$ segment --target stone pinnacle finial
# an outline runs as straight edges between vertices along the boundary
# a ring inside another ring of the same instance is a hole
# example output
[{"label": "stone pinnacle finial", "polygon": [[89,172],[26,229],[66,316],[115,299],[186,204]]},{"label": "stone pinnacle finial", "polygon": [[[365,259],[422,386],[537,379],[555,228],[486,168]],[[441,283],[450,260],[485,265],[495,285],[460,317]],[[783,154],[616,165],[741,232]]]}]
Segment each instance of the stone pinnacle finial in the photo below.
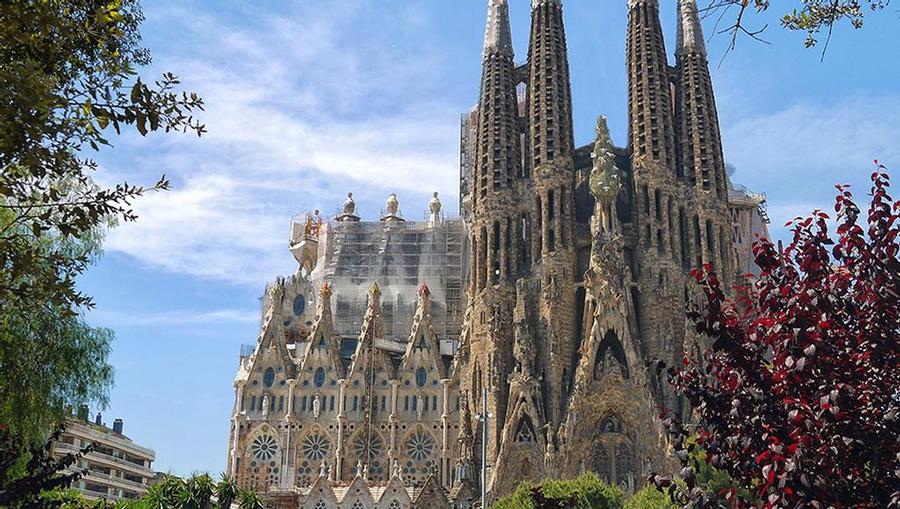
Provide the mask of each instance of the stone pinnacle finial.
[{"label": "stone pinnacle finial", "polygon": [[658,6],[658,0],[628,0],[628,8],[631,9],[638,5],[639,4],[648,4],[652,6]]},{"label": "stone pinnacle finial", "polygon": [[679,0],[678,10],[677,37],[676,51],[680,53],[685,53],[694,52],[706,55],[705,43],[696,0]]},{"label": "stone pinnacle finial", "polygon": [[488,15],[487,24],[484,41],[484,56],[496,51],[512,53],[512,40],[509,16],[509,8],[507,0],[489,0],[488,5]]},{"label": "stone pinnacle finial", "polygon": [[428,288],[427,282],[423,282],[419,288],[418,290],[418,294],[422,297],[430,297],[431,292],[429,286]]},{"label": "stone pinnacle finial", "polygon": [[320,289],[319,294],[322,298],[327,299],[331,297],[333,292],[331,286],[326,282],[324,283],[323,283]]},{"label": "stone pinnacle finial", "polygon": [[381,291],[377,281],[373,281],[372,285],[370,286],[369,293],[373,296],[377,298],[381,293]]}]

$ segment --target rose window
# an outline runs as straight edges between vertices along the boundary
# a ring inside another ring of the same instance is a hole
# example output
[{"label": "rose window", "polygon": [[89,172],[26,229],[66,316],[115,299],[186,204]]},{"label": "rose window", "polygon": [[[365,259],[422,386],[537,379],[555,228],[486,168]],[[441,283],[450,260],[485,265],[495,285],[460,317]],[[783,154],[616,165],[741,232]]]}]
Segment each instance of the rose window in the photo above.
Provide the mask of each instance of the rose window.
[{"label": "rose window", "polygon": [[324,437],[321,435],[315,434],[307,437],[302,446],[304,455],[307,459],[315,461],[323,459],[330,451],[330,442]]},{"label": "rose window", "polygon": [[266,461],[274,457],[278,450],[278,445],[276,439],[270,435],[261,435],[254,440],[250,446],[250,450],[254,457],[260,460]]},{"label": "rose window", "polygon": [[[381,439],[378,435],[372,435],[369,444],[369,460],[374,459],[380,456],[383,448],[383,443]],[[354,450],[358,458],[363,458],[365,453],[366,443],[365,434],[360,434],[354,442]]]},{"label": "rose window", "polygon": [[420,462],[430,457],[435,449],[435,440],[429,435],[421,431],[418,431],[410,437],[406,447],[408,455],[415,460]]}]

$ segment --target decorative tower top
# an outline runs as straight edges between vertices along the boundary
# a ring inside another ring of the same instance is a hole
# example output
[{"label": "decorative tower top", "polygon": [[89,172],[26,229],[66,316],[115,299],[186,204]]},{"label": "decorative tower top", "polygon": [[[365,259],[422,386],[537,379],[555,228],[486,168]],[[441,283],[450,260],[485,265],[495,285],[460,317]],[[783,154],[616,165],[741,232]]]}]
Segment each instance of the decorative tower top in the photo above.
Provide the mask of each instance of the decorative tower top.
[{"label": "decorative tower top", "polygon": [[621,187],[621,173],[616,163],[606,117],[600,116],[597,123],[595,148],[591,155],[594,163],[589,180],[589,186],[591,193],[598,202],[609,202],[615,200]]},{"label": "decorative tower top", "polygon": [[507,0],[489,0],[488,7],[488,19],[484,41],[484,56],[496,51],[512,53],[512,41],[511,30],[509,20],[509,8]]},{"label": "decorative tower top", "polygon": [[423,282],[419,288],[418,291],[419,296],[425,297],[429,297],[431,293],[429,286],[428,287],[427,282]]},{"label": "decorative tower top", "polygon": [[324,299],[329,299],[332,295],[333,292],[331,286],[326,282],[324,283],[323,283],[319,291],[319,295]]},{"label": "decorative tower top", "polygon": [[696,0],[679,0],[679,9],[677,29],[677,52],[695,52],[706,56],[706,49]]},{"label": "decorative tower top", "polygon": [[356,204],[353,198],[353,194],[351,191],[343,203],[342,208],[342,212],[336,219],[339,221],[359,221],[360,217],[356,215]]},{"label": "decorative tower top", "polygon": [[397,197],[396,193],[391,193],[388,197],[385,204],[385,213],[381,219],[383,221],[403,221],[403,220],[399,213],[399,201]]},{"label": "decorative tower top", "polygon": [[428,206],[430,214],[429,221],[429,225],[433,227],[441,224],[442,220],[441,214],[442,210],[442,205],[441,201],[438,196],[438,192],[434,192],[432,198],[429,202]]}]

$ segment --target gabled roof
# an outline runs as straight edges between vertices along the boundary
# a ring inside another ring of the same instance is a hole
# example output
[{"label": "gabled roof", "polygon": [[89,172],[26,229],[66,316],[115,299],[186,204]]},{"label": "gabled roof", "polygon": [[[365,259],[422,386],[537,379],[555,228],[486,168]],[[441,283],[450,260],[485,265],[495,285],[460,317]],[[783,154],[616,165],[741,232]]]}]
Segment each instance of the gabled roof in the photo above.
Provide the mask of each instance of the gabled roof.
[{"label": "gabled roof", "polygon": [[325,349],[326,357],[339,378],[344,376],[344,367],[340,357],[341,338],[334,333],[334,326],[331,305],[332,290],[328,283],[324,283],[319,292],[320,297],[318,307],[317,316],[310,339],[309,344],[300,362],[301,371],[308,369],[313,357],[312,353],[318,349]]},{"label": "gabled roof", "polygon": [[432,324],[430,290],[424,282],[418,290],[418,303],[406,349],[400,365],[400,370],[412,369],[413,356],[416,351],[425,350],[430,358],[432,365],[438,372],[441,379],[446,378],[446,370],[441,356],[439,343]]},{"label": "gabled roof", "polygon": [[283,281],[279,280],[268,288],[268,301],[272,303],[270,308],[266,310],[260,334],[255,351],[252,355],[246,369],[248,377],[256,367],[257,362],[269,351],[274,350],[288,376],[293,376],[295,364],[286,346],[282,312],[281,312],[284,293]]},{"label": "gabled roof", "polygon": [[363,374],[368,363],[370,352],[373,357],[375,372],[392,374],[394,370],[388,354],[376,347],[376,342],[384,338],[384,330],[380,299],[382,291],[374,281],[369,291],[368,305],[350,369],[349,379],[358,374]]}]

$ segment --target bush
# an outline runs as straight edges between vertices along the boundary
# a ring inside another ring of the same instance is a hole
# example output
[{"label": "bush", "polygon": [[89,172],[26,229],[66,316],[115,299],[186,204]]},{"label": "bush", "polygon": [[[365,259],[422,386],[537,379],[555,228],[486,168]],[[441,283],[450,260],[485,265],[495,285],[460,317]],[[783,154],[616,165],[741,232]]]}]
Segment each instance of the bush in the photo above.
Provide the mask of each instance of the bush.
[{"label": "bush", "polygon": [[621,491],[604,483],[594,473],[588,473],[571,480],[547,480],[538,485],[528,481],[524,482],[510,495],[501,499],[491,506],[494,509],[543,509],[557,507],[563,507],[575,509],[618,509],[622,507],[623,497]]},{"label": "bush", "polygon": [[623,509],[675,509],[677,506],[672,503],[667,495],[653,486],[647,486],[628,499],[624,504]]}]

